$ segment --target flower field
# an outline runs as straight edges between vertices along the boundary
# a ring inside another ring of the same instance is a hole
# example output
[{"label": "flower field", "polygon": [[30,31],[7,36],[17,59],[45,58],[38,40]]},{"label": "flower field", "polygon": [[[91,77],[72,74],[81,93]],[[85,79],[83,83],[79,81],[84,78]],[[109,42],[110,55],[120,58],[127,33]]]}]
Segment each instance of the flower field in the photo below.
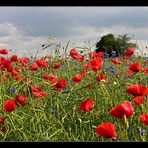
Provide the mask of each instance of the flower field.
[{"label": "flower field", "polygon": [[96,141],[100,142],[125,141],[131,142],[138,141],[148,141],[148,59],[143,57],[134,57],[135,48],[131,48],[127,49],[124,56],[116,57],[114,55],[110,58],[106,58],[104,52],[88,52],[87,54],[79,53],[76,48],[71,48],[69,54],[68,58],[63,57],[59,58],[48,55],[41,57],[32,58],[28,57],[20,57],[17,55],[11,55],[7,49],[1,49],[0,52],[0,132],[0,141],[76,141]]}]

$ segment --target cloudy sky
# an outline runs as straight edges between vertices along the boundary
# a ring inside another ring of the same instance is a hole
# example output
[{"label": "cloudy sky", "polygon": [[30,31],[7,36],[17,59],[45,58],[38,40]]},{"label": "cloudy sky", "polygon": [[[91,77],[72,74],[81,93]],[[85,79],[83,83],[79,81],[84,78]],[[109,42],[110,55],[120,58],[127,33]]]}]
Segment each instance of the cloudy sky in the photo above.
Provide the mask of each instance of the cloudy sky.
[{"label": "cloudy sky", "polygon": [[90,41],[91,44],[93,44],[98,40],[105,34],[112,33],[116,36],[120,34],[127,34],[132,37],[134,42],[138,40],[139,48],[144,50],[144,52],[148,54],[148,50],[145,48],[148,44],[148,7],[111,7],[106,7],[0,7],[0,49],[3,48],[11,49],[21,55],[24,53],[28,54],[28,48],[30,53],[30,54],[34,54],[38,49],[40,49],[42,44],[48,43],[48,36],[52,35],[57,38],[58,42],[60,42],[61,46],[65,47],[67,42],[70,40],[70,44],[69,48],[73,46],[83,46],[85,41]]}]

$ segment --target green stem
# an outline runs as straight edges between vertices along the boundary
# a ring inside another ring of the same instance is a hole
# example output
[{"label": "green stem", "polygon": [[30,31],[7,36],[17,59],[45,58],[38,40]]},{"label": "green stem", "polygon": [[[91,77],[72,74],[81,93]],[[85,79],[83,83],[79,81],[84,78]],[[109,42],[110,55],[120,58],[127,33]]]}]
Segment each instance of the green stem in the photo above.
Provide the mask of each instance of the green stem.
[{"label": "green stem", "polygon": [[125,126],[126,137],[128,141],[128,130],[127,130],[129,126],[129,125],[126,115],[124,113],[123,119],[123,123]]}]

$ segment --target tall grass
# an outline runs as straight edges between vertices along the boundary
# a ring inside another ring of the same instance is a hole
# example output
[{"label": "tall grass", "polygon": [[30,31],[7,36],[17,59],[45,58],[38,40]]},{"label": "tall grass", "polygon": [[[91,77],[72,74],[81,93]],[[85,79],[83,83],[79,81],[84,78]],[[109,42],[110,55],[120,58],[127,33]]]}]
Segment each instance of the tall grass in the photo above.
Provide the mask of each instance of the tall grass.
[{"label": "tall grass", "polygon": [[[130,77],[127,77],[126,73],[131,61],[124,60],[121,65],[116,66],[108,59],[104,59],[104,67],[96,73],[90,70],[82,81],[78,83],[76,83],[71,80],[74,75],[82,70],[82,65],[88,62],[86,59],[83,63],[72,59],[71,57],[67,58],[61,57],[64,62],[59,69],[54,69],[54,74],[61,78],[65,78],[68,82],[68,84],[64,90],[59,92],[55,91],[53,86],[48,80],[44,80],[41,76],[45,73],[52,73],[52,63],[61,60],[56,57],[49,61],[49,66],[45,69],[41,68],[33,74],[28,66],[22,68],[17,61],[13,63],[13,67],[18,66],[22,69],[19,73],[23,75],[24,79],[20,80],[16,80],[11,77],[2,82],[2,77],[9,73],[6,71],[0,73],[1,84],[0,87],[0,110],[2,110],[4,101],[11,98],[15,98],[16,94],[23,94],[28,97],[27,105],[23,106],[17,106],[17,109],[9,113],[7,112],[1,113],[0,116],[5,118],[5,123],[0,125],[1,128],[6,127],[6,132],[0,132],[0,140],[3,141],[148,141],[148,127],[141,122],[138,117],[141,114],[148,112],[148,96],[145,97],[145,102],[141,105],[135,105],[132,99],[132,96],[126,93],[126,90],[129,85],[137,83],[148,87],[148,77],[142,71],[134,74]],[[126,100],[131,101],[135,111],[133,115],[127,119],[129,123],[129,127],[127,130],[121,120],[115,118],[109,114],[109,110],[116,105],[121,103]],[[118,136],[117,140],[99,137],[95,131],[97,126],[104,122],[111,122],[115,124]],[[80,102],[89,98],[94,98],[94,108],[89,112],[79,111]],[[37,98],[33,96],[30,90],[30,85],[34,85],[43,88],[44,91],[48,92],[48,96],[41,98]],[[103,71],[107,76],[107,82],[100,82],[96,81],[95,76]],[[115,73],[105,69],[105,66],[112,66],[116,69]],[[145,67],[143,63],[144,59],[135,57],[132,61],[139,61]],[[139,134],[139,129],[145,129],[145,134]],[[10,91],[10,88],[16,88],[15,92]],[[116,73],[120,73],[119,77]],[[68,43],[65,50],[68,48]]]}]

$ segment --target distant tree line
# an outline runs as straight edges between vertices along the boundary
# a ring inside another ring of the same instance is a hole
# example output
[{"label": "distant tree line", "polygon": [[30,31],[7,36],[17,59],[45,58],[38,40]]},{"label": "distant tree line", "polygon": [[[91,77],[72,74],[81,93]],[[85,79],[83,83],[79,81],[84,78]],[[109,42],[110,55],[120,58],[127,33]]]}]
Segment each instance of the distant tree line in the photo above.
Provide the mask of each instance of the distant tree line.
[{"label": "distant tree line", "polygon": [[112,34],[106,34],[108,35],[103,35],[105,36],[101,37],[100,41],[97,42],[96,47],[96,52],[100,52],[102,51],[110,57],[114,54],[114,56],[119,57],[117,56],[124,55],[125,50],[129,48],[129,47],[133,47],[135,48],[139,46],[135,43],[130,42],[131,38],[131,36],[130,38],[127,34],[119,35],[116,39],[115,36]]}]

